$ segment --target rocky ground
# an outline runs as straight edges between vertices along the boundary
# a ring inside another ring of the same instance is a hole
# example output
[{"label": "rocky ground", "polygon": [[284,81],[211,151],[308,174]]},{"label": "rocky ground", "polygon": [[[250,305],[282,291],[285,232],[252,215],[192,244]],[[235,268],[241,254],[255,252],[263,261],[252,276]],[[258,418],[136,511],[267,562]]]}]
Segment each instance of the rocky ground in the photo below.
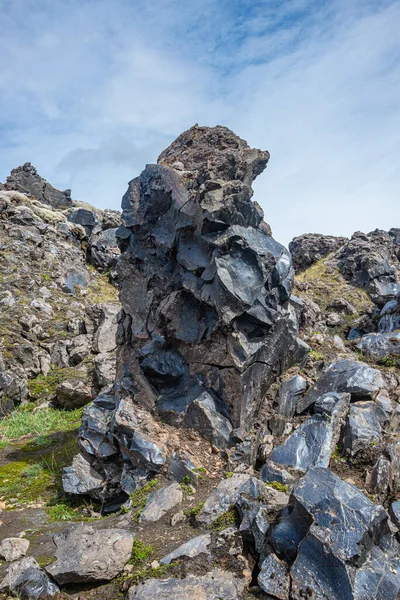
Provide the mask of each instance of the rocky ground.
[{"label": "rocky ground", "polygon": [[253,149],[227,129],[194,127],[183,134],[130,184],[122,202],[122,216],[72,201],[70,191],[60,192],[43,180],[29,164],[14,170],[0,191],[1,294],[0,433],[1,570],[0,597],[147,600],[153,598],[225,600],[275,599],[284,600],[395,600],[400,597],[400,326],[400,229],[355,234],[350,240],[310,233],[292,240],[289,252],[273,239],[259,206],[251,200],[253,179],[265,169],[270,154]]}]

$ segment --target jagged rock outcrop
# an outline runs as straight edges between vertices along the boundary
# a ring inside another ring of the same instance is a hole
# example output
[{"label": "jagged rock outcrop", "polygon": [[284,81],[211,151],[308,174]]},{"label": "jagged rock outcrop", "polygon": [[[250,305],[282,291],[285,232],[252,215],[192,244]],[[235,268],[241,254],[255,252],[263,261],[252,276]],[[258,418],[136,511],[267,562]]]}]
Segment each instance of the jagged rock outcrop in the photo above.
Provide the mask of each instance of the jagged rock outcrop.
[{"label": "jagged rock outcrop", "polygon": [[349,240],[344,237],[340,237],[318,234],[304,234],[294,238],[289,244],[289,249],[292,256],[293,266],[296,272],[300,272],[308,268],[322,258],[331,253],[336,251]]},{"label": "jagged rock outcrop", "polygon": [[[297,338],[297,319],[295,310],[289,301],[294,276],[289,252],[271,237],[259,206],[251,201],[253,180],[267,165],[269,154],[252,148],[225,127],[208,128],[195,126],[180,136],[159,158],[157,165],[148,165],[139,177],[131,181],[123,200],[123,226],[116,232],[122,253],[119,265],[122,309],[117,336],[119,346],[117,376],[112,403],[101,408],[109,425],[102,435],[105,443],[116,448],[115,455],[105,457],[98,449],[98,432],[83,425],[80,434],[80,446],[94,468],[102,472],[106,481],[113,481],[108,494],[116,494],[118,478],[124,472],[144,467],[155,472],[160,468],[142,450],[137,451],[138,426],[134,419],[127,425],[117,423],[122,404],[134,415],[136,405],[155,412],[174,425],[193,427],[218,446],[230,446],[251,431],[253,418],[267,389],[278,375],[293,363],[304,358],[308,347]],[[113,465],[112,476],[108,471],[111,460]]]},{"label": "jagged rock outcrop", "polygon": [[[2,253],[0,268],[1,291],[0,296],[0,415],[6,414],[25,399],[52,401],[63,408],[75,408],[89,402],[103,388],[111,385],[115,377],[115,339],[119,307],[117,290],[106,275],[102,275],[88,267],[89,258],[86,250],[90,241],[83,226],[69,219],[70,214],[76,211],[76,202],[69,201],[67,209],[56,200],[63,194],[45,182],[46,202],[33,196],[36,187],[31,187],[29,196],[9,189],[0,191],[0,242]],[[117,225],[120,217],[112,211],[102,211],[86,206],[86,213],[91,214],[98,230],[103,233],[103,223]],[[7,189],[16,184],[16,173],[32,174],[32,168],[22,169],[13,170],[14,175],[8,179]],[[98,271],[105,271],[111,264],[106,256],[103,263],[98,262]]]},{"label": "jagged rock outcrop", "polygon": [[34,166],[27,162],[22,166],[14,168],[8,177],[4,186],[5,190],[14,190],[32,196],[42,203],[50,206],[56,209],[68,208],[72,205],[71,190],[61,191],[55,188],[39,175]]}]

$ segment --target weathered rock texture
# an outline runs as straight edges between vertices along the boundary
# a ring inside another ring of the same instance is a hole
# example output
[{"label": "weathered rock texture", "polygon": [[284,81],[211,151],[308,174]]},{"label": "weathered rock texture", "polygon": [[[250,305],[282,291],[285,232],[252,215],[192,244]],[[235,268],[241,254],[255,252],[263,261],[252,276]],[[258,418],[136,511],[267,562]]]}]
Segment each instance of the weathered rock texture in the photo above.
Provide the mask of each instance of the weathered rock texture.
[{"label": "weathered rock texture", "polygon": [[153,460],[154,452],[138,444],[138,423],[117,423],[123,401],[133,415],[135,405],[156,412],[172,423],[195,428],[216,445],[227,446],[248,432],[265,393],[276,377],[289,366],[305,356],[308,348],[298,340],[296,314],[289,302],[294,275],[289,252],[271,237],[259,206],[251,200],[253,179],[264,170],[269,158],[269,153],[253,149],[225,127],[210,128],[195,126],[182,135],[160,155],[157,165],[148,165],[139,177],[131,181],[122,202],[123,226],[116,232],[122,253],[119,267],[122,309],[117,336],[119,346],[117,376],[112,403],[100,409],[107,424],[102,433],[104,441],[116,448],[111,476],[109,467],[111,456],[98,451],[98,431],[84,425],[80,433],[81,447],[95,468],[101,471],[107,481],[113,481],[114,491],[123,472],[142,467],[156,471],[161,467]]},{"label": "weathered rock texture", "polygon": [[313,264],[325,256],[337,250],[347,242],[347,238],[318,234],[304,234],[295,238],[290,242],[289,247],[292,256],[293,266],[296,272],[300,272],[308,268]]}]

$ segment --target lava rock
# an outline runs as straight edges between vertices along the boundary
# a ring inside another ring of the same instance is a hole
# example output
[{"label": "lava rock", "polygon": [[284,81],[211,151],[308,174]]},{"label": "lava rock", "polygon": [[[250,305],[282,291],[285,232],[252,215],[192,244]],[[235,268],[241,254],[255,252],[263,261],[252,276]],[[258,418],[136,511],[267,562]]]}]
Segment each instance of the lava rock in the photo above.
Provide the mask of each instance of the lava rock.
[{"label": "lava rock", "polygon": [[311,467],[328,467],[331,456],[339,439],[340,431],[345,419],[350,404],[350,394],[343,394],[329,393],[320,397],[315,403],[315,415],[311,416],[292,433],[283,445],[275,446],[269,458],[271,462],[284,467],[290,467],[297,470],[306,471]]},{"label": "lava rock", "polygon": [[54,596],[59,592],[59,588],[42,570],[36,560],[32,557],[28,557],[12,563],[8,568],[6,575],[0,585],[0,591],[8,591],[22,600],[39,600]]},{"label": "lava rock", "polygon": [[160,563],[167,565],[177,559],[182,557],[189,558],[194,558],[203,553],[204,554],[210,555],[210,551],[209,547],[211,543],[211,538],[210,534],[204,534],[193,538],[183,544],[176,549],[160,560]]},{"label": "lava rock", "polygon": [[271,554],[261,562],[260,569],[260,573],[258,574],[257,581],[261,589],[268,594],[280,600],[286,600],[289,598],[290,582],[288,568],[273,554]]},{"label": "lava rock", "polygon": [[196,518],[197,522],[202,525],[208,525],[225,512],[236,503],[241,493],[245,493],[254,498],[256,498],[264,493],[265,488],[264,484],[257,479],[246,474],[234,474],[233,476],[220,482],[207,499]]},{"label": "lava rock", "polygon": [[233,573],[223,571],[220,569],[215,569],[211,572],[201,576],[189,575],[184,579],[171,578],[162,580],[151,579],[131,588],[128,594],[128,600],[148,600],[153,597],[162,600],[193,600],[194,598],[212,600],[240,600],[243,592],[246,586],[246,580],[237,578]]},{"label": "lava rock", "polygon": [[386,388],[385,382],[379,370],[371,368],[367,365],[348,359],[340,359],[329,364],[315,384],[311,387],[299,402],[297,406],[297,413],[302,413],[318,399],[323,394],[329,392],[350,393],[352,397],[352,401],[368,399],[374,399],[379,391]]},{"label": "lava rock", "polygon": [[371,444],[376,443],[382,438],[382,429],[378,418],[376,404],[367,400],[366,402],[358,402],[351,405],[346,425],[342,442],[343,449],[346,455],[352,457],[356,455],[361,451],[371,446]]},{"label": "lava rock", "polygon": [[56,546],[55,554],[57,561],[46,567],[46,571],[54,578],[57,583],[61,584],[110,580],[118,575],[130,558],[133,546],[134,534],[128,531],[120,529],[106,529],[97,531],[89,525],[79,525],[70,528],[60,534],[56,534],[53,539]]},{"label": "lava rock", "polygon": [[215,401],[208,392],[204,392],[201,396],[192,402],[189,406],[186,413],[184,421],[187,426],[191,427],[200,433],[205,438],[218,447],[224,448],[229,445],[232,430],[232,426],[229,420],[217,411],[217,407]]},{"label": "lava rock", "polygon": [[35,168],[29,162],[12,170],[6,181],[5,188],[9,190],[16,190],[25,194],[29,194],[35,197],[44,204],[47,204],[54,208],[60,209],[70,207],[72,203],[70,190],[62,191],[56,189],[44,179],[39,176]]},{"label": "lava rock", "polygon": [[383,333],[370,333],[362,337],[356,347],[361,351],[376,359],[383,359],[392,355],[396,356],[400,355],[400,331],[393,331],[395,332]]},{"label": "lava rock", "polygon": [[319,234],[305,234],[296,237],[290,242],[289,247],[292,256],[293,264],[296,272],[301,272],[308,268],[325,256],[337,250],[347,242],[347,238],[331,236]]},{"label": "lava rock", "polygon": [[168,486],[160,489],[150,494],[148,498],[145,506],[139,517],[139,523],[153,522],[157,521],[167,512],[182,502],[183,498],[183,494],[180,486],[176,481]]},{"label": "lava rock", "polygon": [[81,454],[79,454],[74,457],[71,467],[64,467],[64,471],[62,477],[63,487],[66,493],[75,494],[89,494],[94,498],[100,499],[102,495],[102,491],[104,483],[103,477],[93,469],[91,463]]},{"label": "lava rock", "polygon": [[1,541],[0,546],[0,555],[5,561],[9,562],[14,561],[20,559],[24,557],[29,547],[30,543],[29,541],[23,538],[6,538]]}]

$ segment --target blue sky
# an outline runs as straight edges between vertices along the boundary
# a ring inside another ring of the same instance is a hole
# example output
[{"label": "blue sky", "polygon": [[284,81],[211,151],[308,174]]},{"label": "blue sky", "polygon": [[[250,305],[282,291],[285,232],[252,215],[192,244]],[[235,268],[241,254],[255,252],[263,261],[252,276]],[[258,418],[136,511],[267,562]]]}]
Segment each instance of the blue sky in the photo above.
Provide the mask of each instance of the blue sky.
[{"label": "blue sky", "polygon": [[251,144],[271,152],[269,167],[255,184],[255,198],[261,205],[277,239],[287,244],[293,236],[310,231],[350,236],[355,230],[400,227],[400,0],[152,0],[0,0],[0,181],[4,181],[12,167],[30,160],[42,175],[59,188],[72,188],[73,197],[101,207],[118,208],[127,184],[148,162],[155,162],[159,152],[182,131],[197,122],[206,125],[225,124]]}]

